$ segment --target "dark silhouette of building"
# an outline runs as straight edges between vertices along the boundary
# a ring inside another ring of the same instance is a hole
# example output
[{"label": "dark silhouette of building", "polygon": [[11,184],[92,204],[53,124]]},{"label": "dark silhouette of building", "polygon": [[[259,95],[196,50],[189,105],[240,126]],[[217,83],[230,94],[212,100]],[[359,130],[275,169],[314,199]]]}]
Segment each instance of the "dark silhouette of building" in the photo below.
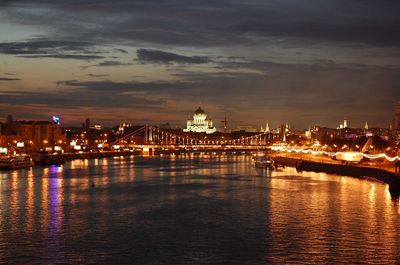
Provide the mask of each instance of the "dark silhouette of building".
[{"label": "dark silhouette of building", "polygon": [[13,121],[13,116],[11,115],[7,115],[6,122],[7,123],[12,123]]},{"label": "dark silhouette of building", "polygon": [[393,121],[393,129],[395,130],[399,130],[400,128],[400,100],[397,104],[395,111],[395,113]]}]

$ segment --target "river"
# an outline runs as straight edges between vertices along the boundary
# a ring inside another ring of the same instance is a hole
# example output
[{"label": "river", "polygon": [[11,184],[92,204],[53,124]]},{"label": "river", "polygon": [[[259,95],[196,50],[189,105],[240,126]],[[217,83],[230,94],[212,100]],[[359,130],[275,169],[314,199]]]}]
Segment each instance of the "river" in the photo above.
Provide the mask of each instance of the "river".
[{"label": "river", "polygon": [[70,161],[62,166],[38,167],[28,170],[0,171],[0,263],[25,264],[88,264],[251,264],[290,263],[299,264],[332,263],[388,264],[400,262],[400,199],[391,197],[387,185],[369,180],[350,177],[308,172],[297,173],[296,169],[287,167],[281,170],[273,171],[256,169],[252,164],[251,157],[243,155],[184,154],[178,155],[116,157],[112,158]]}]

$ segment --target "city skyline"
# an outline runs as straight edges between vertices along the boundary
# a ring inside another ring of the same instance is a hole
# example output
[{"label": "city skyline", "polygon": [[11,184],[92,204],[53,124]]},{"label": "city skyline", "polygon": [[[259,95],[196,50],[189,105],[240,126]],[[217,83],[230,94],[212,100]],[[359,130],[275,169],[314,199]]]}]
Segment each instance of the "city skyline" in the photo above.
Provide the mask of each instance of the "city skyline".
[{"label": "city skyline", "polygon": [[66,125],[80,124],[87,117],[109,125],[125,120],[155,123],[169,122],[183,126],[187,117],[200,105],[211,115],[217,127],[221,127],[220,121],[226,116],[231,120],[259,126],[267,122],[277,125],[287,121],[298,129],[317,124],[335,128],[345,116],[353,126],[362,127],[366,120],[371,127],[388,127],[392,120],[395,108],[400,96],[399,61],[400,57],[399,38],[397,33],[400,23],[398,19],[399,5],[396,1],[337,1],[333,3],[326,1],[295,2],[291,1],[216,1],[210,2],[164,1],[131,2],[121,1],[76,1],[19,0],[0,2],[0,71],[0,117],[10,114],[19,119],[48,119],[54,114],[60,115]]},{"label": "city skyline", "polygon": [[[355,129],[366,129],[366,125],[370,128],[384,128],[389,129],[394,127],[397,116],[395,114],[391,123],[384,127],[374,126],[370,126],[368,121],[361,122],[359,121],[356,122],[349,120],[345,117],[341,120],[336,121],[336,125],[330,126],[323,124],[314,124],[304,127],[295,127],[289,121],[283,122],[271,123],[268,119],[264,123],[252,124],[241,122],[228,120],[226,116],[224,121],[215,120],[211,118],[211,121],[220,125],[216,126],[215,125],[216,131],[223,132],[225,124],[229,130],[236,130],[243,127],[251,128],[257,131],[267,127],[275,129],[284,126],[298,130],[307,130],[315,126],[336,129],[352,128]],[[127,123],[135,125],[142,125],[146,124],[150,125],[148,122],[139,120],[124,120],[101,123],[101,119],[87,117],[83,120],[67,124],[63,123],[63,117],[55,115],[44,117],[40,120],[21,118],[23,117],[16,117],[11,114],[7,114],[4,118],[0,119],[0,123],[9,123],[10,121],[25,122],[39,122],[43,121],[45,122],[54,123],[54,118],[58,119],[57,124],[65,128],[74,127],[87,127],[86,123],[89,121],[91,126],[97,125],[109,128],[117,126],[127,122]],[[164,126],[169,125],[171,128],[184,130],[187,126],[186,122],[190,119],[191,115],[188,115],[189,118],[173,123],[169,121],[154,121],[151,125],[155,125]],[[351,125],[347,125],[349,121]]]}]

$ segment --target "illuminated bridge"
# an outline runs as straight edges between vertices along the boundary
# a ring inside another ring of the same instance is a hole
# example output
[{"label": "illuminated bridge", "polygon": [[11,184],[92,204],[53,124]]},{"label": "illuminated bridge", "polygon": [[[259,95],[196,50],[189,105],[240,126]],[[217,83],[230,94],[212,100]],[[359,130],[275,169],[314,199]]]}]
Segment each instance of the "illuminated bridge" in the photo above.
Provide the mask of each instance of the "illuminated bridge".
[{"label": "illuminated bridge", "polygon": [[230,138],[229,134],[222,134],[218,137],[208,135],[195,137],[198,135],[184,133],[167,131],[155,126],[144,126],[136,130],[119,138],[119,139],[110,144],[119,148],[123,148],[160,149],[174,149],[178,148],[187,149],[235,149],[239,150],[258,149],[265,149],[270,147],[273,141],[281,139],[279,134],[269,132],[261,133],[249,136],[241,136],[240,138],[232,139]]}]

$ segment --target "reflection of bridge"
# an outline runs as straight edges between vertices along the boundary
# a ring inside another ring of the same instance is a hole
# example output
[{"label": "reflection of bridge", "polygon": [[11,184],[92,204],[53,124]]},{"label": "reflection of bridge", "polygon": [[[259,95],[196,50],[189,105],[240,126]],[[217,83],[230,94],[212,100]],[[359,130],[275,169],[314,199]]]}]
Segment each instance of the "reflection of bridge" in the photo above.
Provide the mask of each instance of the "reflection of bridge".
[{"label": "reflection of bridge", "polygon": [[167,131],[154,126],[148,126],[146,125],[128,134],[123,136],[111,144],[123,147],[150,148],[167,148],[167,149],[179,147],[179,148],[204,149],[218,149],[222,148],[231,149],[246,149],[265,148],[269,147],[272,143],[280,138],[279,134],[270,133],[270,132],[261,133],[249,136],[241,136],[240,138],[230,139],[230,136],[226,134],[222,134],[218,137],[207,135],[203,135],[196,137],[198,135],[184,133]]}]

